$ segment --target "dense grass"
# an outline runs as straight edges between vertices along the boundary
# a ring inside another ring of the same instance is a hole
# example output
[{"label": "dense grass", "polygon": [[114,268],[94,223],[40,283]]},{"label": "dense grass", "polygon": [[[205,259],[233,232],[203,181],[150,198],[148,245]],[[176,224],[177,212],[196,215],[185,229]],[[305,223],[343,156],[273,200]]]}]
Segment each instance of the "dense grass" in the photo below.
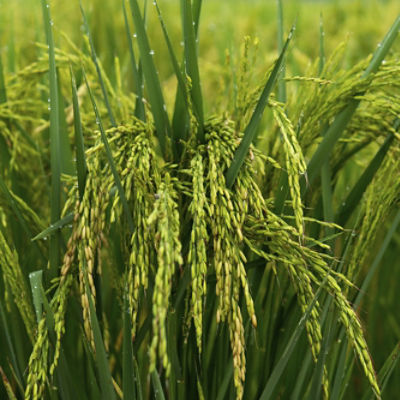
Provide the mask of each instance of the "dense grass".
[{"label": "dense grass", "polygon": [[395,398],[400,391],[398,361],[400,327],[397,314],[399,234],[400,44],[400,11],[396,1],[313,2],[213,1],[190,0],[150,2],[133,0],[117,2],[40,2],[0,2],[0,290],[1,398],[155,399],[300,399]]}]

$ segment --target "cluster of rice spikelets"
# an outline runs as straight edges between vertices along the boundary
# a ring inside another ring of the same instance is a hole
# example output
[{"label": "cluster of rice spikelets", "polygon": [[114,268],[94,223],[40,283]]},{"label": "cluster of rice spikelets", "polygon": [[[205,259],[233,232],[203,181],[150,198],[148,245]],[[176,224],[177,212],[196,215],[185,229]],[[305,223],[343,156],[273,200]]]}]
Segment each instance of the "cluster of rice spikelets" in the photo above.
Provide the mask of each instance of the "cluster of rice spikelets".
[{"label": "cluster of rice spikelets", "polygon": [[[350,70],[336,73],[343,46],[328,61],[320,78],[296,77],[291,80],[300,82],[299,102],[286,107],[272,98],[269,102],[276,126],[281,133],[281,141],[274,139],[272,157],[266,157],[252,147],[231,190],[226,188],[225,174],[240,141],[242,121],[231,121],[228,116],[210,118],[204,125],[205,143],[197,144],[190,140],[182,145],[184,152],[180,166],[164,163],[157,153],[150,114],[147,123],[134,118],[106,132],[118,173],[132,214],[133,231],[125,224],[122,201],[114,185],[114,179],[104,153],[104,146],[92,115],[85,91],[80,91],[86,150],[87,176],[84,196],[79,198],[76,177],[65,177],[65,185],[69,190],[63,214],[74,213],[72,230],[57,281],[58,286],[50,305],[54,316],[55,346],[49,363],[50,327],[45,314],[36,326],[27,290],[16,257],[0,230],[0,262],[7,287],[17,299],[24,292],[24,300],[17,303],[34,347],[30,359],[25,398],[39,399],[58,363],[69,297],[80,294],[85,335],[94,349],[87,294],[96,302],[96,278],[101,279],[102,262],[108,267],[107,228],[114,224],[121,230],[121,247],[126,260],[126,268],[123,278],[119,277],[118,289],[127,288],[129,310],[132,320],[132,339],[136,336],[138,323],[143,314],[152,313],[152,334],[149,344],[150,370],[155,370],[159,361],[168,375],[171,368],[168,352],[168,317],[174,306],[171,300],[176,283],[185,271],[189,270],[191,279],[187,297],[190,305],[184,319],[193,321],[199,354],[204,346],[204,313],[207,293],[214,289],[218,301],[215,319],[228,327],[234,370],[234,381],[237,399],[243,398],[246,369],[245,326],[248,320],[256,329],[257,317],[246,270],[246,263],[258,257],[285,271],[290,277],[301,310],[305,312],[313,300],[317,289],[324,283],[324,290],[331,295],[350,342],[376,395],[380,392],[360,322],[345,295],[367,254],[366,249],[379,228],[379,221],[398,199],[398,187],[384,177],[398,172],[397,153],[387,159],[368,190],[363,205],[364,214],[346,276],[330,268],[333,259],[327,245],[307,236],[305,221],[319,222],[306,217],[300,183],[306,172],[305,154],[309,154],[320,139],[321,129],[352,99],[362,98],[363,102],[341,140],[342,144],[355,145],[381,140],[380,131],[396,133],[391,127],[395,116],[400,114],[398,95],[386,87],[399,88],[398,80],[392,79],[399,71],[398,64],[390,59],[372,80],[359,80],[369,60],[363,61]],[[18,95],[32,93],[32,101],[20,104],[14,98],[5,109],[0,104],[0,119],[6,118],[14,123],[23,121],[25,125],[40,126],[33,134],[39,134],[48,124],[39,117],[43,112],[43,103],[34,93],[38,78],[48,70],[43,60],[19,72],[14,89]],[[274,167],[271,182],[277,181],[276,169],[287,171],[290,200],[286,204],[292,216],[278,216],[272,211],[269,196],[274,188],[265,188],[264,168]],[[317,361],[322,343],[320,305],[317,301],[305,325],[313,359]],[[38,156],[23,134],[12,136],[7,125],[0,125],[2,135],[11,142],[15,160]],[[40,231],[44,228],[36,214],[17,196],[10,193],[29,224]],[[86,55],[68,55],[57,52],[59,65],[64,66],[68,60],[78,64],[79,57],[84,59],[88,76],[95,73],[95,67]],[[238,99],[235,116],[245,118],[254,100],[250,96]],[[33,186],[41,190],[43,184],[35,178],[36,168],[24,171],[23,162],[14,163],[16,172],[33,178]],[[123,117],[125,121],[133,99],[121,97]],[[333,154],[333,165],[340,163],[344,156],[338,145]],[[323,379],[324,396],[328,399],[328,375],[325,368]],[[116,102],[117,96],[105,77],[111,101]],[[189,109],[191,133],[197,131],[193,113]],[[151,292],[152,310],[146,309],[145,295]],[[32,193],[37,211],[41,209],[39,198]],[[247,75],[248,65],[242,62],[242,73]],[[247,58],[249,42],[248,38],[243,51]],[[215,289],[208,278],[215,275]],[[101,90],[93,83],[94,92]]]}]

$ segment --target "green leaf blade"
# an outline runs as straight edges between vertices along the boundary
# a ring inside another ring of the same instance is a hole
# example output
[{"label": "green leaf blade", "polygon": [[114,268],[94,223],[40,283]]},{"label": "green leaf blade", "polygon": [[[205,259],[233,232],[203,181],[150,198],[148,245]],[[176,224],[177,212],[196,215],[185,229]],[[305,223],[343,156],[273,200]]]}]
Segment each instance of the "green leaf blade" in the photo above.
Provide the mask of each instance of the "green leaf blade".
[{"label": "green leaf blade", "polygon": [[130,0],[132,17],[136,28],[138,42],[145,81],[147,85],[149,100],[151,107],[155,125],[157,137],[159,142],[161,153],[165,159],[169,159],[169,152],[168,139],[172,137],[172,134],[170,125],[158,75],[153,59],[154,52],[150,47],[144,23],[137,0]]},{"label": "green leaf blade", "polygon": [[228,188],[232,187],[247,154],[250,147],[256,136],[257,130],[270,95],[273,89],[284,61],[285,53],[292,38],[295,27],[293,26],[289,34],[284,46],[265,86],[249,123],[246,128],[240,144],[236,151],[231,165],[226,172],[226,183]]}]

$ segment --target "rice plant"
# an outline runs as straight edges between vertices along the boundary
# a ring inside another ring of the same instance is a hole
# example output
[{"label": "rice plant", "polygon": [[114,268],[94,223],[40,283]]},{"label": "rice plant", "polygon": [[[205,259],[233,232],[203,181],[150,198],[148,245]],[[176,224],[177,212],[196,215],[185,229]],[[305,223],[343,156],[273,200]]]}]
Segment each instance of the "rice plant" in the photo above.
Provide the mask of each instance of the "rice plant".
[{"label": "rice plant", "polygon": [[[372,301],[388,292],[395,296],[393,258],[398,250],[399,201],[400,73],[398,38],[400,14],[395,17],[373,53],[357,60],[346,57],[346,42],[326,52],[324,15],[320,19],[317,57],[303,70],[296,61],[296,23],[286,32],[285,6],[277,1],[277,56],[259,69],[262,40],[246,35],[238,51],[225,51],[221,67],[204,66],[201,53],[202,0],[183,0],[173,9],[180,12],[180,28],[164,15],[163,2],[128,0],[91,8],[81,3],[72,10],[81,21],[80,43],[58,29],[52,17],[59,5],[41,1],[41,30],[33,59],[27,58],[24,66],[9,61],[4,69],[0,53],[0,262],[1,274],[0,319],[2,397],[13,399],[118,399],[340,399],[355,396],[390,398],[399,389],[394,380],[398,355],[396,312],[387,307],[390,324],[376,330],[380,307]],[[111,9],[117,25],[108,21],[110,48],[117,42],[111,28],[123,32],[125,55],[113,58],[101,50],[93,20],[100,9],[104,19]],[[164,49],[161,65],[154,46],[153,29],[158,31],[158,45]],[[379,345],[379,334],[387,338],[385,345]]]}]

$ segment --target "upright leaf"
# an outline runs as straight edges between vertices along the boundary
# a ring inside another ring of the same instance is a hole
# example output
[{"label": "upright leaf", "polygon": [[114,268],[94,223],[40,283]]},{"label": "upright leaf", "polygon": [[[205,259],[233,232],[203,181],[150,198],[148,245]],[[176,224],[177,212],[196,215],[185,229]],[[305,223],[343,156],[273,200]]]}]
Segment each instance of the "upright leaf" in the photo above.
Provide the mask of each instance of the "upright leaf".
[{"label": "upright leaf", "polygon": [[198,130],[198,139],[200,143],[204,143],[204,133],[203,129],[204,121],[203,103],[198,63],[197,44],[196,35],[195,33],[191,0],[181,0],[181,3],[183,26],[185,61],[186,70],[191,80],[191,92],[195,114],[198,120],[199,125]]},{"label": "upright leaf", "polygon": [[295,27],[293,26],[289,34],[285,44],[274,67],[259,99],[251,119],[244,132],[244,134],[239,146],[236,150],[232,163],[226,173],[226,183],[228,188],[232,187],[242,165],[248,153],[250,146],[256,137],[258,127],[260,122],[269,97],[273,89],[283,64],[286,51],[294,32]]},{"label": "upright leaf", "polygon": [[126,0],[121,0],[123,9],[125,29],[127,35],[128,47],[130,56],[131,64],[134,86],[134,90],[137,97],[136,105],[135,110],[135,116],[141,120],[145,121],[145,112],[143,98],[142,78],[137,67],[136,63],[136,59],[133,48],[133,44],[132,37],[127,16],[126,8],[125,3]]},{"label": "upright leaf", "polygon": [[124,190],[122,186],[120,178],[114,162],[112,154],[104,128],[100,114],[98,110],[97,105],[87,79],[85,72],[83,71],[85,81],[96,117],[96,121],[97,121],[108,162],[114,178],[115,184],[117,188],[123,207],[125,216],[128,226],[129,231],[133,234],[134,226],[132,216],[125,194]]},{"label": "upright leaf", "polygon": [[80,0],[79,1],[85,30],[88,37],[90,48],[92,60],[95,65],[96,70],[98,77],[104,100],[107,110],[108,114],[111,124],[115,127],[117,126],[111,106],[109,100],[107,91],[104,82],[99,64],[94,46],[91,35],[87,19],[82,5],[82,1]]},{"label": "upright leaf", "polygon": [[86,180],[87,168],[85,157],[84,143],[82,127],[80,113],[79,103],[77,93],[75,77],[73,73],[72,66],[70,69],[71,80],[72,96],[73,107],[74,123],[75,140],[76,152],[76,166],[78,181],[79,196],[82,201],[85,185]]},{"label": "upright leaf", "polygon": [[138,42],[146,85],[155,125],[157,135],[162,155],[165,159],[169,159],[169,152],[168,139],[172,137],[171,129],[164,100],[158,75],[153,59],[154,51],[150,47],[144,23],[137,0],[130,0],[131,10],[134,23],[136,29]]},{"label": "upright leaf", "polygon": [[[51,176],[51,196],[50,200],[51,208],[51,223],[59,221],[61,213],[61,162],[62,158],[61,153],[60,125],[59,116],[59,103],[58,82],[55,55],[55,48],[52,29],[53,23],[51,19],[49,7],[47,0],[42,0],[42,5],[45,28],[48,46],[50,95],[49,99],[50,117],[50,154]],[[55,276],[60,262],[61,232],[56,232],[50,239],[50,252],[49,256],[50,268],[50,275]]]}]

